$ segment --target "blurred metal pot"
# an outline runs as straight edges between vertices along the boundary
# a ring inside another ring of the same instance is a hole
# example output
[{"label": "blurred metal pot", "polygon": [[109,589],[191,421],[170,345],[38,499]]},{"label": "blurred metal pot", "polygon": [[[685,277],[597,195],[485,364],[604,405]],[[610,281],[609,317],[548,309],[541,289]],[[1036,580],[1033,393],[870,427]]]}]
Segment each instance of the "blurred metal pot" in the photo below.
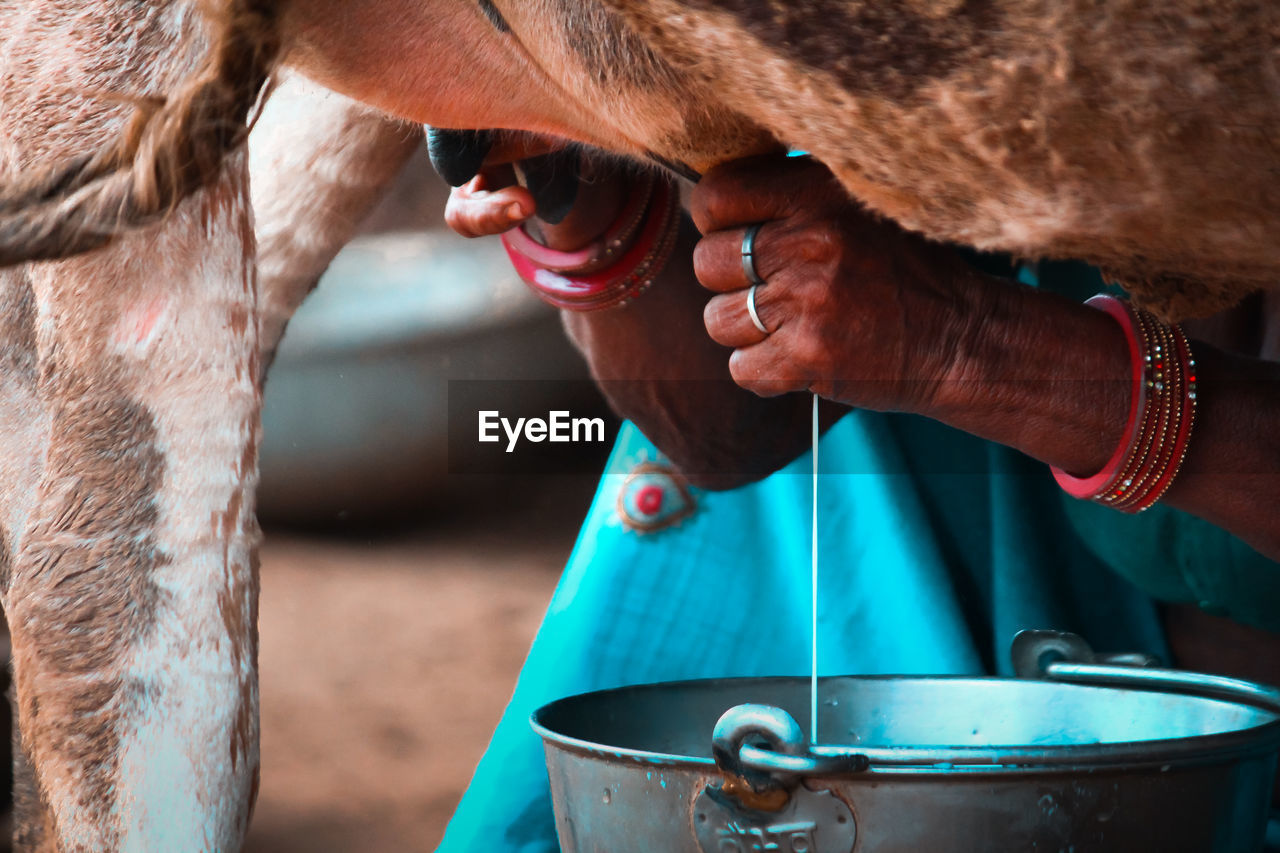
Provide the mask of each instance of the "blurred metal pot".
[{"label": "blurred metal pot", "polygon": [[[433,497],[448,489],[448,382],[459,379],[502,379],[509,396],[556,394],[557,383],[521,381],[530,379],[584,380],[587,369],[564,336],[557,313],[538,302],[517,279],[497,240],[467,241],[441,229],[362,236],[341,252],[291,322],[267,381],[258,511],[267,520],[317,524],[338,518],[369,519]],[[563,394],[581,397],[584,382],[563,382]],[[575,401],[550,399],[546,405],[570,405]]]}]

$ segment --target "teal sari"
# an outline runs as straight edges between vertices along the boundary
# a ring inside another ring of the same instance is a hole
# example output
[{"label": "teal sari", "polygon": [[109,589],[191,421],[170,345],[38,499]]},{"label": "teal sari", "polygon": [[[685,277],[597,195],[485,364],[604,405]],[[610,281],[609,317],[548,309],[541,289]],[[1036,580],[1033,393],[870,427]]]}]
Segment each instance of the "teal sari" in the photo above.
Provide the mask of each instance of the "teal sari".
[{"label": "teal sari", "polygon": [[[820,476],[820,673],[1011,674],[1006,651],[1020,628],[1057,628],[1079,632],[1100,650],[1166,652],[1156,608],[1146,595],[1105,567],[1064,518],[1054,483],[1041,466],[1021,455],[921,419],[854,412],[823,437],[819,454],[828,473]],[[438,850],[452,852],[553,853],[556,841],[541,747],[527,720],[534,709],[564,695],[637,683],[696,678],[809,673],[810,652],[810,456],[755,485],[723,493],[691,492],[692,514],[662,529],[641,533],[623,523],[636,481],[627,476],[641,465],[651,472],[662,456],[633,426],[623,430],[573,553],[529,654],[509,705]],[[664,499],[680,500],[680,492],[669,482]]]}]

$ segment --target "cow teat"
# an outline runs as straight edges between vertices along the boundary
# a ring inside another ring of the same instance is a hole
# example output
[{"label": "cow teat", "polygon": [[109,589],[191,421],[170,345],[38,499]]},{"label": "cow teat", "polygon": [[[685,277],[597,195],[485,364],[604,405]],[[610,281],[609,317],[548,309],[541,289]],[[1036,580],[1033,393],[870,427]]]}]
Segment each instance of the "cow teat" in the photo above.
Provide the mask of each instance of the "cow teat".
[{"label": "cow teat", "polygon": [[433,128],[427,129],[427,144],[430,160],[437,173],[451,186],[460,186],[471,180],[479,171],[493,144],[494,138],[493,132],[488,130],[457,130]]},{"label": "cow teat", "polygon": [[518,181],[529,190],[534,199],[538,217],[547,223],[558,224],[567,216],[576,201],[580,176],[580,153],[574,148],[557,150],[541,156],[520,161],[514,164]]}]

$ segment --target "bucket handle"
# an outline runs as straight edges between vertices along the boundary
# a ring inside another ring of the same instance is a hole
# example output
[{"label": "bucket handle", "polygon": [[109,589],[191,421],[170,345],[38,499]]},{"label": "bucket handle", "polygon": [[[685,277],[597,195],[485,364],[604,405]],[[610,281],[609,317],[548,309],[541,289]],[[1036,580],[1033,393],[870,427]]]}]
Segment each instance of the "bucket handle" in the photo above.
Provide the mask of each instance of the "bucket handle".
[{"label": "bucket handle", "polygon": [[[757,794],[792,786],[796,777],[838,775],[866,770],[871,764],[866,756],[854,753],[820,754],[810,750],[800,726],[790,714],[776,706],[747,703],[730,708],[718,720],[712,735],[712,754],[721,772],[727,776],[743,779]],[[747,743],[752,737],[762,739],[769,747],[765,749]]]},{"label": "bucket handle", "polygon": [[1232,701],[1280,714],[1280,689],[1251,681],[1209,674],[1155,667],[1153,658],[1143,655],[1096,655],[1086,641],[1077,635],[1067,632],[1039,630],[1019,631],[1013,640],[1011,652],[1015,673],[1022,678],[1043,679],[1095,686],[1109,686],[1143,690],[1174,692]]},{"label": "bucket handle", "polygon": [[[793,716],[775,706],[747,703],[730,708],[718,720],[712,736],[713,757],[724,778],[720,785],[710,780],[694,800],[690,816],[694,835],[703,853],[754,850],[803,850],[815,853],[851,853],[857,840],[857,824],[851,806],[834,791],[800,784],[801,776],[845,774],[852,770],[865,770],[870,764],[864,755],[821,756],[813,754]],[[764,750],[748,743],[751,739],[762,740],[770,747]]]}]

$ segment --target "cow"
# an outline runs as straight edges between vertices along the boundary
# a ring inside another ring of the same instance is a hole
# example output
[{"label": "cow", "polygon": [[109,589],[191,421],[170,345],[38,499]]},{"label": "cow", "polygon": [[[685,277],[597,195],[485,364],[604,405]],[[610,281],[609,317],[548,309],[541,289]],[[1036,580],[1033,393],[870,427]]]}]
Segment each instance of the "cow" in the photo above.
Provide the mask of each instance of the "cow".
[{"label": "cow", "polygon": [[[1278,280],[1280,199],[1270,179],[1280,167],[1280,12],[1271,3],[1119,0],[1105,4],[1040,0],[506,0],[0,0],[0,266],[0,599],[11,622],[17,719],[17,847],[26,850],[237,850],[247,829],[258,780],[256,637],[256,461],[263,376],[289,315],[403,157],[414,136],[396,121],[460,128],[507,128],[610,151],[691,176],[738,157],[792,146],[813,153],[865,207],[931,237],[1029,257],[1074,257],[1100,265],[1168,319],[1208,314]],[[252,188],[246,141],[254,125],[270,142]]]}]

